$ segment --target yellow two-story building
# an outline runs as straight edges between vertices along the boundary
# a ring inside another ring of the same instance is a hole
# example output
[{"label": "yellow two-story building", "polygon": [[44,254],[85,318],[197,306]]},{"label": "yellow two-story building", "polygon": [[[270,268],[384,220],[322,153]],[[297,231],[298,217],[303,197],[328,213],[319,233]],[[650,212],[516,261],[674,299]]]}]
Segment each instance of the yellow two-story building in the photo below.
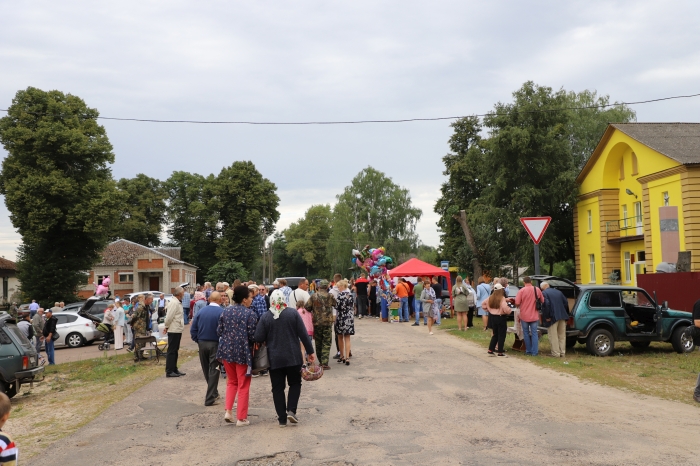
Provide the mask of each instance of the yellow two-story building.
[{"label": "yellow two-story building", "polygon": [[613,272],[622,285],[635,286],[637,274],[653,273],[661,262],[677,263],[679,251],[692,251],[691,271],[700,271],[700,123],[627,123],[609,125],[595,150],[577,178],[579,194],[574,214],[577,283],[610,283]]}]

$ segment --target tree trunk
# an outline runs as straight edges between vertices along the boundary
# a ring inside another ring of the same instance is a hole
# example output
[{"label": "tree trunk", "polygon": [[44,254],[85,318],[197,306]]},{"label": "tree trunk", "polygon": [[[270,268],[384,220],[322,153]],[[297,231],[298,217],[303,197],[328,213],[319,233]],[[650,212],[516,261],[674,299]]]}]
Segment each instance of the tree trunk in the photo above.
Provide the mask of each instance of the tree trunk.
[{"label": "tree trunk", "polygon": [[460,224],[462,228],[465,235],[466,240],[471,249],[473,253],[473,257],[472,261],[474,277],[473,278],[475,282],[478,282],[478,278],[483,275],[481,266],[476,256],[477,249],[469,226],[467,221],[466,214],[465,210],[460,210],[459,215],[455,214],[453,216]]}]

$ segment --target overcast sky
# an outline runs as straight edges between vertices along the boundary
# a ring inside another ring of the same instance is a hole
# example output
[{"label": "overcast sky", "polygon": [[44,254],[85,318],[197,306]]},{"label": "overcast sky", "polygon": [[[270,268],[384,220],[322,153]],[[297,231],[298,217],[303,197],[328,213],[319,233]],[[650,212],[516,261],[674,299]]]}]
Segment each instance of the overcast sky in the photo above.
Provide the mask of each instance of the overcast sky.
[{"label": "overcast sky", "polygon": [[[164,119],[277,121],[311,121],[434,117],[485,113],[498,101],[511,101],[511,93],[526,81],[574,91],[593,89],[621,102],[700,92],[700,37],[697,26],[700,10],[699,2],[601,2],[351,1],[243,2],[129,1],[109,2],[41,1],[21,2],[0,0],[0,108],[8,108],[17,90],[31,86],[78,95],[103,116]],[[449,122],[329,126],[248,126],[167,124],[103,121],[116,155],[114,178],[145,174],[164,180],[175,170],[187,170],[203,174],[216,173],[236,160],[252,160],[264,176],[276,183],[281,200],[279,230],[298,219],[312,203],[334,203],[335,197],[361,169],[371,164],[411,191],[412,201],[424,211],[417,230],[423,242],[437,247],[439,239],[433,207],[444,179],[441,158],[448,150]],[[699,98],[636,106],[638,121],[698,121]],[[0,255],[13,259],[20,239],[12,226],[3,202],[0,211]]]}]

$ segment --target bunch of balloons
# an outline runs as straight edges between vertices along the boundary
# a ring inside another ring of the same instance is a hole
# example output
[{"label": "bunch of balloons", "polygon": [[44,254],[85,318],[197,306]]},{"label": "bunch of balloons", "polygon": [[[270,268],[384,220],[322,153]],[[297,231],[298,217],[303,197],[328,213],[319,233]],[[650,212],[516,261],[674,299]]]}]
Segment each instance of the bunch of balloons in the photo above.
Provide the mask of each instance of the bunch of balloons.
[{"label": "bunch of balloons", "polygon": [[385,254],[385,247],[371,248],[368,244],[360,251],[354,248],[352,252],[353,256],[352,261],[354,265],[366,272],[370,278],[375,279],[379,284],[381,289],[386,291],[391,289],[388,279],[387,269],[393,264],[393,259]]}]

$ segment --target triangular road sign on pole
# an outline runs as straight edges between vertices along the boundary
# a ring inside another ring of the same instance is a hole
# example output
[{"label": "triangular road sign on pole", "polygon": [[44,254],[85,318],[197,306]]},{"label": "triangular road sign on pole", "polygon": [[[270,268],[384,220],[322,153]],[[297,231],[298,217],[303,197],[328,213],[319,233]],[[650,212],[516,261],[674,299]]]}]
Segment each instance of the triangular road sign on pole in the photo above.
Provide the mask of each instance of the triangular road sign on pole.
[{"label": "triangular road sign on pole", "polygon": [[526,217],[524,218],[519,218],[522,224],[532,239],[535,244],[539,244],[548,226],[551,221],[551,217]]}]

